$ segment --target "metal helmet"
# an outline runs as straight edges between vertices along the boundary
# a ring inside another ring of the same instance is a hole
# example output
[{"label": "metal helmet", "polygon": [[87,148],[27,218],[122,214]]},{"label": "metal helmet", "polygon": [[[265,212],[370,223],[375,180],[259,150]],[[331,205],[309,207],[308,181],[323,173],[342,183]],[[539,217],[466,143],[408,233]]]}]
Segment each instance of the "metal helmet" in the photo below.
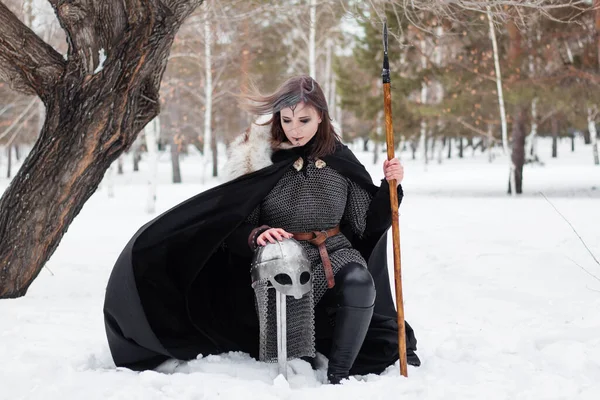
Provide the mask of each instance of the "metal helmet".
[{"label": "metal helmet", "polygon": [[301,245],[295,239],[284,239],[283,241],[279,241],[262,246],[256,250],[252,261],[251,270],[252,283],[264,280],[268,280],[275,289],[281,293],[299,299],[312,289],[312,273],[307,254]]}]

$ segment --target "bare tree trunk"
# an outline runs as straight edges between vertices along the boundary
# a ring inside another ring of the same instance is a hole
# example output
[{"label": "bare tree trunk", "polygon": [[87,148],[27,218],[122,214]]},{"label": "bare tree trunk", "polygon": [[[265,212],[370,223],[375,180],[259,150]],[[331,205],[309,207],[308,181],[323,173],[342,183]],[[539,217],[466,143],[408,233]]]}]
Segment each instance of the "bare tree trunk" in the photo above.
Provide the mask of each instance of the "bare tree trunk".
[{"label": "bare tree trunk", "polygon": [[459,137],[459,153],[458,157],[461,158],[463,158],[464,152],[464,141],[463,137]]},{"label": "bare tree trunk", "polygon": [[423,161],[425,170],[427,170],[429,156],[428,155],[428,138],[426,126],[426,123],[423,119],[421,122],[421,129],[420,142],[419,146],[421,147],[422,151]]},{"label": "bare tree trunk", "polygon": [[211,137],[211,142],[212,164],[213,164],[212,175],[214,177],[218,177],[218,152],[216,136],[215,132],[213,129],[213,134]]},{"label": "bare tree trunk", "polygon": [[140,149],[136,149],[133,154],[133,170],[134,172],[138,172],[139,170],[139,162],[141,159]]},{"label": "bare tree trunk", "polygon": [[512,190],[515,190],[516,194],[521,194],[523,185],[523,168],[525,160],[525,128],[526,112],[524,108],[520,108],[516,113],[516,117],[513,122],[512,140],[513,144],[512,149],[511,159],[514,169],[509,180],[508,194],[512,194]]},{"label": "bare tree trunk", "polygon": [[448,140],[447,145],[448,145],[448,149],[447,158],[450,159],[451,159],[452,155],[452,137],[448,137],[447,140]]},{"label": "bare tree trunk", "polygon": [[[513,117],[513,124],[512,153],[505,152],[505,154],[510,154],[509,167],[509,189],[508,193],[512,195],[521,193],[522,188],[523,168],[525,157],[525,133],[524,131],[525,117],[524,113],[525,107],[519,106],[516,111],[515,119]],[[510,65],[514,68],[518,68],[523,51],[522,46],[522,33],[514,22],[509,20],[506,27],[509,38],[508,59]]]},{"label": "bare tree trunk", "polygon": [[115,197],[114,182],[114,165],[111,165],[108,169],[105,174],[104,181],[106,183],[107,191],[107,195],[110,199]]},{"label": "bare tree trunk", "polygon": [[596,41],[597,50],[598,66],[600,70],[600,0],[594,0],[595,18]]},{"label": "bare tree trunk", "polygon": [[437,153],[437,160],[438,164],[442,164],[443,159],[443,155],[444,149],[446,145],[447,139],[445,136],[441,141],[438,152]]},{"label": "bare tree trunk", "polygon": [[373,160],[373,164],[377,164],[379,160],[380,144],[379,139],[378,139],[374,141]]},{"label": "bare tree trunk", "polygon": [[142,136],[138,136],[135,140],[131,148],[132,150],[133,171],[138,173],[139,169],[139,163],[141,160],[141,153],[142,141],[146,139]]},{"label": "bare tree trunk", "polygon": [[531,109],[532,122],[531,123],[531,131],[529,137],[529,149],[528,153],[529,153],[533,160],[538,160],[539,158],[537,154],[537,132],[538,128],[537,119],[537,105],[538,99],[537,97],[532,100]]},{"label": "bare tree trunk", "polygon": [[10,144],[6,147],[7,155],[7,177],[9,180],[12,176],[12,147]]},{"label": "bare tree trunk", "polygon": [[317,79],[316,74],[316,16],[317,0],[310,0],[309,39],[309,74],[313,79]]},{"label": "bare tree trunk", "polygon": [[178,140],[176,139],[176,135],[172,134],[171,137],[170,149],[172,168],[172,182],[176,184],[182,182],[181,172],[180,165],[180,154]]},{"label": "bare tree trunk", "polygon": [[383,121],[383,112],[379,111],[377,115],[376,124],[376,136],[374,141],[373,164],[377,164],[379,159],[380,144],[380,140],[382,133],[383,129],[382,125]]},{"label": "bare tree trunk", "polygon": [[213,91],[212,82],[212,35],[210,23],[207,12],[205,16],[204,25],[205,53],[205,96],[204,131],[203,156],[203,168],[202,181],[204,184],[207,174],[208,165],[212,158],[211,155],[212,119],[212,95]]},{"label": "bare tree trunk", "polygon": [[488,161],[490,164],[493,160],[493,145],[494,141],[493,136],[493,126],[492,124],[488,124],[487,135],[488,133],[487,140],[488,140],[487,145],[488,157]]},{"label": "bare tree trunk", "polygon": [[[342,140],[344,137],[343,122],[343,111],[341,105],[341,100],[339,94],[337,94],[336,84],[336,80],[334,78],[332,85],[333,94],[335,114],[335,117],[339,124],[339,132],[337,132]],[[402,135],[399,140],[399,146],[402,141]]]},{"label": "bare tree trunk", "polygon": [[156,116],[144,129],[148,154],[147,189],[147,194],[146,213],[153,214],[156,210],[157,184],[158,182],[158,160],[159,156],[158,147],[158,143],[160,136],[160,117]]},{"label": "bare tree trunk", "polygon": [[[326,51],[325,70],[324,87],[325,97],[330,110],[330,115],[332,119],[337,120],[335,113],[334,98],[335,93],[332,89],[332,82],[333,78],[332,69],[332,58],[333,42],[331,38],[326,38]],[[341,125],[341,121],[339,121]]]},{"label": "bare tree trunk", "polygon": [[552,158],[557,158],[557,148],[559,129],[558,123],[558,119],[557,118],[553,116],[551,119],[552,139]]},{"label": "bare tree trunk", "polygon": [[[427,122],[424,117],[421,117],[420,130],[421,137],[421,141],[420,146],[422,147],[423,155],[424,167],[427,171],[428,161],[427,134]],[[420,42],[421,50],[421,67],[424,71],[427,67],[426,46],[426,42],[423,38]],[[424,79],[421,84],[421,99],[420,97],[421,104],[427,104],[428,96],[428,85]]]},{"label": "bare tree trunk", "polygon": [[509,154],[508,143],[507,123],[503,91],[502,78],[500,66],[498,47],[492,15],[489,5],[487,8],[487,14],[489,25],[490,38],[492,42],[495,67],[495,71],[499,106],[501,123],[502,133],[502,142],[504,154]]},{"label": "bare tree trunk", "polygon": [[122,154],[118,159],[117,162],[117,174],[119,175],[123,175],[124,173],[123,156]]},{"label": "bare tree trunk", "polygon": [[598,148],[598,142],[597,135],[598,135],[596,127],[595,119],[598,112],[596,106],[592,107],[588,107],[587,120],[588,118],[588,129],[590,133],[590,136],[592,147],[594,162],[595,165],[599,165],[600,163]]},{"label": "bare tree trunk", "polygon": [[575,152],[575,134],[574,132],[571,136],[571,148],[572,152]]},{"label": "bare tree trunk", "polygon": [[[35,144],[11,184],[0,199],[0,298],[22,297],[57,247],[64,234],[89,197],[94,193],[108,168],[132,143],[139,132],[159,111],[159,89],[169,51],[175,35],[185,17],[202,2],[198,0],[173,0],[158,2],[123,2],[119,0],[105,0],[89,7],[77,7],[71,2],[53,2],[57,16],[68,37],[68,55],[64,57],[37,36],[0,2],[0,25],[3,29],[0,44],[0,76],[9,82],[13,89],[26,93],[39,95],[46,107],[44,126]],[[98,69],[100,48],[105,50],[108,58],[102,69]]]}]

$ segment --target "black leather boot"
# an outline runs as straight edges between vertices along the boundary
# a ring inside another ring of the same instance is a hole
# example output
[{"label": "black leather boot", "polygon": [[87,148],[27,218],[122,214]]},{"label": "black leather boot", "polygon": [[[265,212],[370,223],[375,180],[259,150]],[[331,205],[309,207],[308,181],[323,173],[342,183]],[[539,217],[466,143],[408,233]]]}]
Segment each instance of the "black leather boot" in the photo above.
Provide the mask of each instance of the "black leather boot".
[{"label": "black leather boot", "polygon": [[372,318],[376,293],[372,276],[366,268],[356,263],[348,263],[337,273],[335,278],[336,284],[334,288],[336,311],[331,349],[329,355],[328,378],[331,383],[338,384],[343,379],[347,379],[351,369],[361,348]]},{"label": "black leather boot", "polygon": [[342,306],[337,309],[335,321],[335,326],[331,351],[329,357],[329,362],[327,375],[331,384],[339,384],[341,380],[349,378],[349,371],[353,364],[361,348],[369,326],[373,312],[374,306],[363,308],[347,306]]}]

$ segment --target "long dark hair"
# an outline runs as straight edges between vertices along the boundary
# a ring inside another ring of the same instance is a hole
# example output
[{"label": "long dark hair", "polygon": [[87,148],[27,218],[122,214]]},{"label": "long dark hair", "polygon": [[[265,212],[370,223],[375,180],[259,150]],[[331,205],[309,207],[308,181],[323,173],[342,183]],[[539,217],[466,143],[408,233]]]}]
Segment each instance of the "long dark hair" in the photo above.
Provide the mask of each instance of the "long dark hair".
[{"label": "long dark hair", "polygon": [[265,125],[272,123],[271,134],[272,141],[275,146],[288,141],[281,124],[281,118],[280,114],[282,109],[293,106],[301,102],[311,106],[320,114],[321,120],[316,133],[314,143],[310,151],[310,157],[316,158],[331,154],[335,151],[336,144],[340,139],[333,126],[329,115],[327,102],[320,86],[314,79],[306,75],[301,75],[288,78],[273,94],[261,95],[255,89],[253,93],[240,96],[240,107],[253,114],[262,115],[274,114],[272,119],[263,124]]}]

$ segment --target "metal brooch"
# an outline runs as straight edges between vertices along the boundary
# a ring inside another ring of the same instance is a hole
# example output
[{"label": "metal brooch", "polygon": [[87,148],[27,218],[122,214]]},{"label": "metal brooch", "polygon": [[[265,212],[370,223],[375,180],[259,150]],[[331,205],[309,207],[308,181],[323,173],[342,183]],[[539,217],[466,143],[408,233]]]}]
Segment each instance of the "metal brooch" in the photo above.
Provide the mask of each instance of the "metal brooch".
[{"label": "metal brooch", "polygon": [[293,167],[298,171],[300,171],[302,169],[303,165],[303,158],[301,157],[294,162]]},{"label": "metal brooch", "polygon": [[319,159],[316,159],[315,164],[316,168],[318,168],[320,169],[326,166],[326,164],[323,160]]}]

